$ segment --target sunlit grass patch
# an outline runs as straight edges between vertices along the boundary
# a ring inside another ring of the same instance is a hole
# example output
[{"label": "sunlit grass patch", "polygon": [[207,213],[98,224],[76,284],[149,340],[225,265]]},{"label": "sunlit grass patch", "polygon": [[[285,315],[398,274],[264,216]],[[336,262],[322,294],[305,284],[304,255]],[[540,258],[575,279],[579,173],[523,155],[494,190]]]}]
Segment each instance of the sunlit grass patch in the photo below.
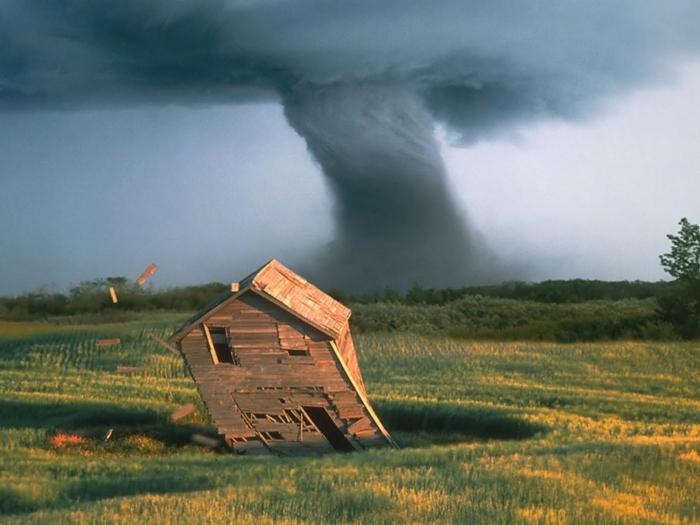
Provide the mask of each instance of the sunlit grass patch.
[{"label": "sunlit grass patch", "polygon": [[700,463],[700,453],[699,453],[695,450],[689,450],[691,451],[684,452],[679,455],[680,459],[693,462]]},{"label": "sunlit grass patch", "polygon": [[538,506],[529,506],[517,509],[516,514],[519,520],[526,524],[539,525],[565,525],[570,523],[567,513],[565,509],[557,509]]},{"label": "sunlit grass patch", "polygon": [[[212,431],[195,388],[180,360],[146,337],[149,330],[165,336],[177,323],[162,320],[69,328],[55,332],[38,330],[0,343],[0,514],[7,523],[218,523],[234,515],[236,524],[387,523],[448,523],[493,524],[528,523],[694,523],[700,515],[700,470],[698,404],[700,400],[700,345],[691,343],[612,343],[572,344],[520,342],[476,342],[401,334],[358,336],[356,342],[370,399],[386,426],[404,448],[316,458],[254,458],[213,452],[190,443],[191,433]],[[199,409],[185,420],[173,424],[167,416],[184,403],[194,403]],[[51,446],[51,437],[59,435],[77,435],[84,441],[63,447]],[[101,337],[120,337],[121,345],[98,348],[94,342]],[[139,374],[118,373],[117,364],[141,367]]]}]

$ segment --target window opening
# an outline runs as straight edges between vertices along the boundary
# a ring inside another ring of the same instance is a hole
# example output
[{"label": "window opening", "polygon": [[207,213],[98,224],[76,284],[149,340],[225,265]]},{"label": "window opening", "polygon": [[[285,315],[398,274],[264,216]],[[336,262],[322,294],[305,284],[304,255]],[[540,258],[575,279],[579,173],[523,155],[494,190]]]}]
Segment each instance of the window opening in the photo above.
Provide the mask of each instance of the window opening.
[{"label": "window opening", "polygon": [[217,363],[228,363],[238,365],[240,365],[240,361],[233,350],[230,346],[229,338],[225,327],[206,327],[209,333],[210,339],[216,359]]}]

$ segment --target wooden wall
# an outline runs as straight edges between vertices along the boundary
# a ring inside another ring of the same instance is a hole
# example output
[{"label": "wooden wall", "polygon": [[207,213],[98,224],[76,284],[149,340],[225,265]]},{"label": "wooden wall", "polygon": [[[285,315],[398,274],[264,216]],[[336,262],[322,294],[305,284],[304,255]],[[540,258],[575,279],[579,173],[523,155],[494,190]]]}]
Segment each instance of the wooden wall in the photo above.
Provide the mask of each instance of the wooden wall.
[{"label": "wooden wall", "polygon": [[[335,423],[357,449],[387,443],[376,427],[337,361],[330,345],[330,338],[252,292],[248,292],[218,311],[204,323],[209,327],[223,327],[227,329],[230,345],[240,364],[213,363],[204,331],[198,326],[180,341],[180,346],[202,397],[218,430],[235,449],[256,452],[298,453],[311,450],[322,451],[331,449],[329,443],[299,409],[303,406],[324,406]],[[360,375],[350,337],[339,341],[339,348],[346,355],[352,347],[351,373]]]}]

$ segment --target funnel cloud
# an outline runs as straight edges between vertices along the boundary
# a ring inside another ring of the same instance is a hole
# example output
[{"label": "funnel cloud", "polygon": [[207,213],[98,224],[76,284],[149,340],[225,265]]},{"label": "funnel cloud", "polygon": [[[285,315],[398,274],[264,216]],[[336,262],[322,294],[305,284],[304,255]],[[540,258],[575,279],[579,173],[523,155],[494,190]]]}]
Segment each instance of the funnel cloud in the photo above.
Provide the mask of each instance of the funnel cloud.
[{"label": "funnel cloud", "polygon": [[337,223],[335,241],[320,254],[321,268],[328,268],[333,275],[319,276],[325,281],[334,278],[338,286],[354,286],[370,276],[382,276],[385,281],[404,285],[415,280],[441,286],[489,277],[483,262],[486,253],[456,208],[447,186],[445,169],[433,131],[433,121],[415,94],[399,85],[369,85],[342,85],[300,90],[284,99],[285,113],[290,124],[306,140],[309,150],[320,165],[335,198]]},{"label": "funnel cloud", "polygon": [[109,5],[85,0],[11,0],[0,5],[0,110],[15,111],[172,104],[197,105],[269,100],[281,103],[290,126],[302,137],[324,175],[333,197],[336,223],[334,243],[319,251],[316,275],[325,285],[365,287],[388,284],[403,288],[415,281],[437,286],[501,280],[519,275],[512,264],[499,263],[453,201],[435,134],[436,125],[445,126],[452,141],[466,146],[544,118],[583,119],[605,109],[618,97],[640,86],[672,77],[675,64],[698,54],[700,37],[694,24],[700,19],[700,4],[694,0],[589,2],[584,0],[511,2],[487,0],[422,2],[414,0],[335,2],[319,1],[160,1],[126,0]]}]

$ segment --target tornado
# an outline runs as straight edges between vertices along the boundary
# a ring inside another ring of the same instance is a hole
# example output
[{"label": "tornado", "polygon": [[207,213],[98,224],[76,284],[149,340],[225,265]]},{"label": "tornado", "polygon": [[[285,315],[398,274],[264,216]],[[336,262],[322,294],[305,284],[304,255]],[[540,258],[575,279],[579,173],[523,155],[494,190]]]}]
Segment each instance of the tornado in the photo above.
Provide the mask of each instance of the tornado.
[{"label": "tornado", "polygon": [[401,86],[381,84],[341,85],[302,88],[287,96],[283,102],[286,118],[295,131],[305,139],[309,152],[318,163],[334,197],[335,241],[319,251],[317,273],[320,279],[332,285],[355,289],[380,282],[403,290],[415,282],[441,286],[483,278],[483,260],[486,249],[470,229],[452,197],[434,130],[433,120],[416,94]]},{"label": "tornado", "polygon": [[700,57],[700,3],[696,0],[621,0],[602,2],[539,0],[532,2],[364,0],[350,2],[243,0],[122,0],[107,7],[84,0],[7,0],[0,2],[0,113],[173,105],[198,106],[260,102],[282,105],[288,123],[305,141],[333,197],[334,238],[327,246],[303,247],[314,267],[303,270],[323,285],[359,291],[390,285],[403,290],[415,282],[428,286],[442,287],[522,278],[529,261],[505,261],[495,257],[453,197],[434,132],[435,125],[447,130],[453,146],[470,147],[481,141],[514,136],[527,125],[554,120],[584,121],[611,108],[616,100],[644,86],[673,79],[675,65]]}]

